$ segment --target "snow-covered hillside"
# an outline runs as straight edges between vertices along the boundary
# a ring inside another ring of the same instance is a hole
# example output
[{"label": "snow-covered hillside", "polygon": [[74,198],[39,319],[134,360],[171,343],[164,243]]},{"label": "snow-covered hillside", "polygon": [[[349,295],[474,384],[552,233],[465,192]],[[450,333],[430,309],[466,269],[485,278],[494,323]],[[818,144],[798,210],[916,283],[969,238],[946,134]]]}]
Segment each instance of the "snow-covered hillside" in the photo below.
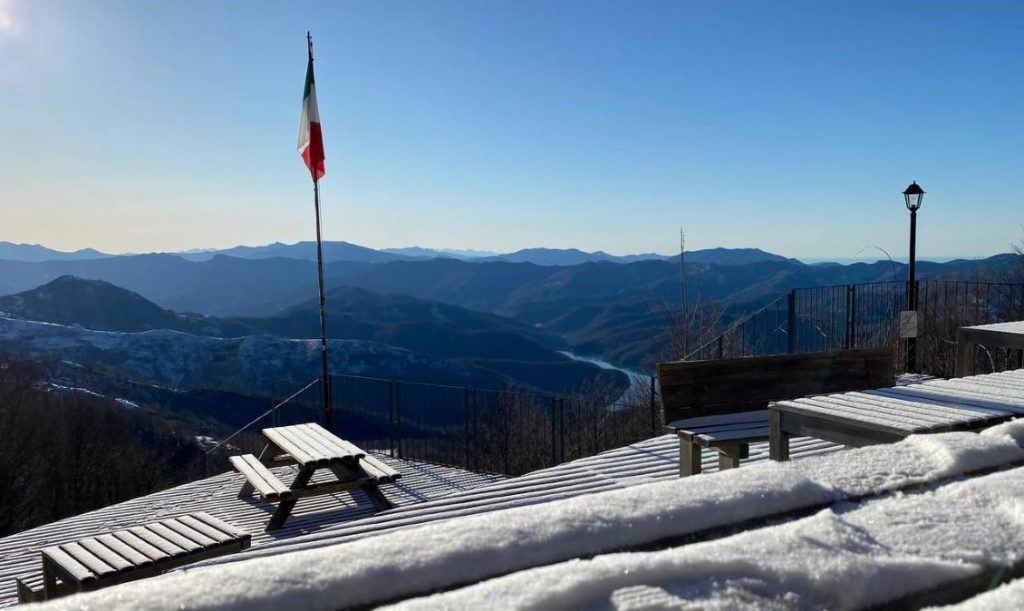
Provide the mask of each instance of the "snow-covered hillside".
[{"label": "snow-covered hillside", "polygon": [[[286,379],[312,379],[320,373],[320,340],[286,339],[266,335],[226,339],[192,335],[168,330],[158,330],[135,333],[97,331],[56,324],[0,318],[0,351],[33,358],[73,361],[109,371],[117,375],[178,389],[205,388],[264,393],[272,381]],[[377,342],[332,339],[329,343],[330,367],[332,372],[444,383],[462,383],[471,378],[475,381],[491,379],[496,385],[500,378],[495,374],[423,355]]]}]

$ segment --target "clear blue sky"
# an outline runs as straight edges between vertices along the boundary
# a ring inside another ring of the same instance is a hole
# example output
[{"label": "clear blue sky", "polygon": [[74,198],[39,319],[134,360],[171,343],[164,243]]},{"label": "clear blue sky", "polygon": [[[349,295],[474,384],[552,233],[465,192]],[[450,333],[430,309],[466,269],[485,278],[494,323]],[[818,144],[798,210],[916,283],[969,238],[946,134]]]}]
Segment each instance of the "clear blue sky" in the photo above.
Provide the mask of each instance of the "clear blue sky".
[{"label": "clear blue sky", "polygon": [[323,182],[324,236],[376,247],[416,245],[508,251],[530,246],[574,247],[618,253],[677,250],[679,226],[686,228],[688,247],[755,246],[794,257],[853,257],[875,245],[904,255],[908,220],[900,192],[914,178],[928,191],[920,216],[919,252],[927,256],[993,254],[1024,238],[1024,121],[1020,118],[1024,96],[1024,2],[627,1],[283,2],[0,0],[0,239],[70,249],[89,246],[116,252],[166,250],[303,240],[313,237],[311,187],[295,146],[305,64],[305,31],[313,30],[328,173]]}]

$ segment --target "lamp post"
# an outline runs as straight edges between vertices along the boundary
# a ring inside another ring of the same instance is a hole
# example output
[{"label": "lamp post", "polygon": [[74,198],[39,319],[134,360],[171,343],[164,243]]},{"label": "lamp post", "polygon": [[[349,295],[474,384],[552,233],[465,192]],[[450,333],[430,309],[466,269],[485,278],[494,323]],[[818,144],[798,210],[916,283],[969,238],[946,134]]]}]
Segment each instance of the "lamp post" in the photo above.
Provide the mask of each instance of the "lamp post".
[{"label": "lamp post", "polygon": [[910,213],[910,232],[907,298],[907,309],[913,319],[912,330],[906,339],[906,372],[911,373],[916,372],[917,298],[915,270],[916,258],[916,214],[921,205],[925,192],[915,181],[903,192],[906,206]]}]

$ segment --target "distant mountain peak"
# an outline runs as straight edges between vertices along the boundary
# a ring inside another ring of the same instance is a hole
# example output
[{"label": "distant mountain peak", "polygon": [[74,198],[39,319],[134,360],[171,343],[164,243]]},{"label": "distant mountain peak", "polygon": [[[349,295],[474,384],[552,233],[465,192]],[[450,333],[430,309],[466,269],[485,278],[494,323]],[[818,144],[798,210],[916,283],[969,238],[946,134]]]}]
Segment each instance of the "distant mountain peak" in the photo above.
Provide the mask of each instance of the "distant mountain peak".
[{"label": "distant mountain peak", "polygon": [[138,294],[103,280],[81,278],[73,275],[62,275],[46,284],[17,294],[0,297],[0,310],[15,318],[71,325],[77,325],[96,330],[123,330],[138,331],[173,327],[178,315],[157,305]]},{"label": "distant mountain peak", "polygon": [[27,262],[39,262],[53,260],[79,260],[103,258],[112,256],[91,248],[86,248],[70,252],[61,251],[45,247],[39,244],[28,244],[0,241],[0,260],[7,260]]},{"label": "distant mountain peak", "polygon": [[[220,256],[225,256],[246,259],[288,258],[302,260],[317,260],[316,241],[301,241],[291,244],[279,242],[260,246],[237,246],[225,249],[216,249],[199,252],[184,251],[174,254],[193,261],[205,261]],[[354,262],[379,263],[412,258],[408,256],[377,250],[342,241],[324,241],[321,246],[325,262],[349,261]]]}]

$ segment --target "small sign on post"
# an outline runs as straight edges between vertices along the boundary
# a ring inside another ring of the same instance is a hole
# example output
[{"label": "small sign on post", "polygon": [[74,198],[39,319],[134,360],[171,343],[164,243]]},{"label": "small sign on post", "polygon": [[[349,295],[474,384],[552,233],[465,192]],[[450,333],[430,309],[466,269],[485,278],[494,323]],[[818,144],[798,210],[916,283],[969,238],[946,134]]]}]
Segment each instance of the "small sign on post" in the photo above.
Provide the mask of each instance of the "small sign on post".
[{"label": "small sign on post", "polygon": [[899,327],[900,337],[904,339],[911,338],[916,338],[918,335],[918,312],[912,310],[908,311],[900,311],[900,323]]}]

